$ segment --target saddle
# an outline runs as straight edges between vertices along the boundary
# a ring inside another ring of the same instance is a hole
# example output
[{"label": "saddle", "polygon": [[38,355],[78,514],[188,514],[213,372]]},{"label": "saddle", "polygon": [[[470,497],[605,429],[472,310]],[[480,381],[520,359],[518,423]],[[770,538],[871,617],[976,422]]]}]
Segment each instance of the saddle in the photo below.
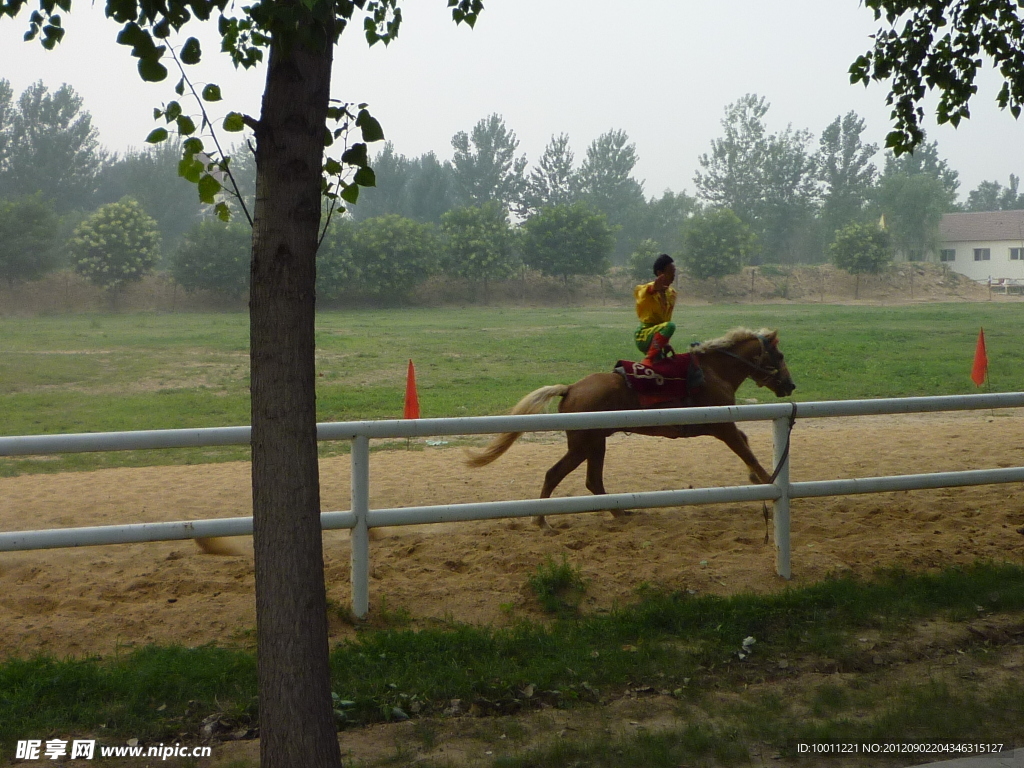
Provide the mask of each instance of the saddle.
[{"label": "saddle", "polygon": [[660,357],[650,366],[637,362],[621,360],[616,363],[613,370],[623,376],[628,386],[637,393],[642,408],[652,408],[671,401],[679,401],[682,406],[688,397],[703,385],[704,376],[697,357],[690,353]]}]

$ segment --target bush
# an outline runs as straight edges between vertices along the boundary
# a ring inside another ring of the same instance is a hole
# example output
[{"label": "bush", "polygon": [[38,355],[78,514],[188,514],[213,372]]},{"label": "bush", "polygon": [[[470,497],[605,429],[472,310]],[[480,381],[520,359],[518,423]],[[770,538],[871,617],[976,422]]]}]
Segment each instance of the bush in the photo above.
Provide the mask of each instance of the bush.
[{"label": "bush", "polygon": [[527,265],[536,269],[547,275],[561,277],[567,282],[570,275],[603,275],[608,269],[610,256],[615,243],[613,231],[605,215],[596,211],[581,203],[546,207],[528,219],[522,226],[524,259]]},{"label": "bush", "polygon": [[437,242],[432,226],[396,215],[389,215],[368,219],[354,226],[351,240],[352,274],[358,275],[355,287],[358,293],[391,301],[402,301],[435,270],[437,262]]},{"label": "bush", "polygon": [[250,270],[252,233],[248,224],[226,223],[217,220],[208,220],[199,224],[187,233],[175,254],[171,271],[174,278],[189,294],[199,290],[207,290],[235,299],[245,295],[248,289]]},{"label": "bush", "polygon": [[753,251],[756,241],[755,237],[732,210],[723,208],[700,213],[689,219],[684,228],[682,262],[688,274],[697,279],[719,278],[728,275],[739,273]]},{"label": "bush", "polygon": [[55,267],[57,262],[57,233],[59,220],[51,205],[43,199],[41,194],[32,195],[0,202],[0,278],[5,280],[13,287],[16,282],[38,279]]},{"label": "bush", "polygon": [[69,243],[75,270],[95,284],[108,290],[115,301],[118,290],[128,283],[138,281],[154,267],[159,257],[159,234],[156,223],[134,199],[127,197],[117,202],[102,206],[96,212],[77,227]]}]

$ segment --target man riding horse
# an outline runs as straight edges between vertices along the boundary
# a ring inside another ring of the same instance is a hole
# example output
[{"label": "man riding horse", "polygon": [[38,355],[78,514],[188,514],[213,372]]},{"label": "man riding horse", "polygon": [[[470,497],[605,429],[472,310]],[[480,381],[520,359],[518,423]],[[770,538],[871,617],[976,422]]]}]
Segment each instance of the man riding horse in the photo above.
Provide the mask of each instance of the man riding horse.
[{"label": "man riding horse", "polygon": [[645,356],[641,364],[651,368],[657,361],[673,351],[669,343],[675,329],[672,316],[676,298],[676,291],[672,286],[676,272],[673,259],[666,254],[662,254],[654,261],[653,270],[656,280],[635,287],[634,292],[636,311],[640,324],[634,335],[637,347]]}]

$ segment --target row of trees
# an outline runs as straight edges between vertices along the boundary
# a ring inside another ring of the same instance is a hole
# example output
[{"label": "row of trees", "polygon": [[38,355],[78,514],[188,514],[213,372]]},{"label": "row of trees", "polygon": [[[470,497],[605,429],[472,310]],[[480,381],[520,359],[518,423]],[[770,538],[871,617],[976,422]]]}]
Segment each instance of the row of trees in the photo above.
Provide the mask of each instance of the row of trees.
[{"label": "row of trees", "polygon": [[[388,143],[373,161],[378,186],[367,190],[328,236],[325,247],[345,241],[352,224],[391,216],[434,227],[444,245],[428,249],[438,255],[430,269],[480,281],[485,291],[488,280],[505,278],[521,262],[560,276],[601,272],[604,261],[642,265],[652,253],[677,253],[693,275],[703,277],[726,274],[745,264],[817,262],[833,257],[831,247],[841,230],[885,218],[891,248],[912,258],[934,249],[940,215],[957,208],[958,174],[939,156],[936,143],[923,142],[912,155],[885,155],[881,171],[873,163],[878,147],[863,140],[865,122],[852,112],[833,121],[817,140],[806,130],[769,131],[766,119],[770,106],[761,96],[749,95],[726,107],[722,134],[699,159],[695,197],[669,191],[649,200],[633,174],[639,155],[624,131],[611,130],[591,142],[578,165],[566,134],[553,136],[536,166],[530,169],[515,134],[496,113],[452,137],[453,160],[443,162],[433,153],[407,159]],[[55,255],[90,211],[129,197],[154,221],[168,269],[185,236],[205,215],[191,186],[177,176],[180,147],[175,141],[118,156],[103,150],[80,97],[67,85],[52,93],[40,82],[31,86],[15,101],[9,82],[0,79],[0,276],[9,282],[33,279],[61,264]],[[606,252],[603,233],[586,257],[531,254],[511,243],[520,223],[523,235],[543,226],[564,234],[568,210],[600,216],[613,244]],[[1011,175],[1007,186],[987,181],[969,193],[964,210],[1024,209],[1018,177]],[[252,197],[256,170],[250,152],[236,151],[233,168],[244,195]],[[329,268],[330,280],[352,279],[351,292],[372,292],[368,270],[353,266]],[[503,245],[482,247],[480,237],[452,233],[460,226],[464,232],[479,231]],[[234,293],[220,277],[208,287]]]},{"label": "row of trees", "polygon": [[[524,266],[567,281],[573,276],[605,274],[614,242],[612,230],[603,215],[579,203],[547,207],[514,229],[499,203],[492,201],[482,205],[453,209],[443,214],[438,226],[390,213],[360,221],[343,220],[331,226],[317,253],[317,296],[329,302],[369,296],[384,304],[400,303],[431,275],[441,274],[470,281],[486,304],[492,283],[511,277]],[[207,221],[188,233],[172,264],[172,276],[187,290],[209,289],[231,296],[242,296],[247,288],[249,231],[244,225]]]}]

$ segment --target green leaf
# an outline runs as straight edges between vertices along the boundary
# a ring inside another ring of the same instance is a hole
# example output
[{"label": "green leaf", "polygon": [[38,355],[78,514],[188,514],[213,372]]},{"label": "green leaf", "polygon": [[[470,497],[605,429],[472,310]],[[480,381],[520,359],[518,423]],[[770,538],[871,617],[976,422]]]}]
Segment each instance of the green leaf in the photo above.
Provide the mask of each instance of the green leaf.
[{"label": "green leaf", "polygon": [[204,101],[211,102],[216,102],[222,99],[221,91],[218,85],[214,84],[207,84],[202,91],[202,97]]},{"label": "green leaf", "polygon": [[223,126],[224,130],[228,132],[240,132],[244,130],[245,126],[243,115],[237,112],[229,112],[225,118],[224,117]]},{"label": "green leaf", "polygon": [[138,66],[139,73],[142,79],[147,82],[162,82],[167,76],[167,69],[155,59],[140,59]]},{"label": "green leaf", "polygon": [[167,139],[169,134],[165,128],[157,128],[150,132],[145,141],[150,144],[157,144]]},{"label": "green leaf", "polygon": [[368,164],[367,144],[360,143],[356,143],[342,154],[341,161],[346,164],[353,166],[364,167]]},{"label": "green leaf", "polygon": [[352,184],[347,186],[342,190],[340,195],[342,199],[351,204],[356,204],[359,194],[359,185]]},{"label": "green leaf", "polygon": [[178,175],[190,182],[198,184],[205,170],[203,164],[199,161],[191,157],[180,160],[178,166]]},{"label": "green leaf", "polygon": [[195,37],[190,37],[185,43],[182,48],[180,54],[181,61],[185,64],[190,65],[198,64],[201,58],[201,50],[199,41]]},{"label": "green leaf", "polygon": [[328,158],[324,166],[324,171],[329,175],[341,175],[343,166],[336,160],[332,158]]},{"label": "green leaf", "polygon": [[359,112],[356,120],[356,124],[362,131],[362,137],[364,141],[369,142],[379,141],[384,139],[384,132],[379,122],[371,116],[368,110],[364,109]]},{"label": "green leaf", "polygon": [[231,213],[227,203],[222,201],[215,205],[214,210],[218,218],[222,221],[226,222],[230,221]]},{"label": "green leaf", "polygon": [[185,79],[181,78],[178,83],[175,87],[175,92],[180,96],[184,94],[185,86]]},{"label": "green leaf", "polygon": [[182,147],[183,154],[193,155],[203,151],[204,147],[202,140],[197,137],[190,137],[183,142]]},{"label": "green leaf", "polygon": [[195,132],[196,128],[193,120],[188,115],[179,115],[176,120],[179,133],[182,135],[187,136]]},{"label": "green leaf", "polygon": [[201,202],[208,204],[214,204],[216,195],[222,189],[222,185],[216,178],[209,174],[205,174],[199,179],[198,186],[199,195]]},{"label": "green leaf", "polygon": [[167,121],[169,123],[177,119],[182,113],[182,109],[179,103],[174,100],[167,105],[164,113]]},{"label": "green leaf", "polygon": [[362,167],[354,174],[353,181],[354,184],[365,187],[376,187],[374,170],[368,167]]}]

